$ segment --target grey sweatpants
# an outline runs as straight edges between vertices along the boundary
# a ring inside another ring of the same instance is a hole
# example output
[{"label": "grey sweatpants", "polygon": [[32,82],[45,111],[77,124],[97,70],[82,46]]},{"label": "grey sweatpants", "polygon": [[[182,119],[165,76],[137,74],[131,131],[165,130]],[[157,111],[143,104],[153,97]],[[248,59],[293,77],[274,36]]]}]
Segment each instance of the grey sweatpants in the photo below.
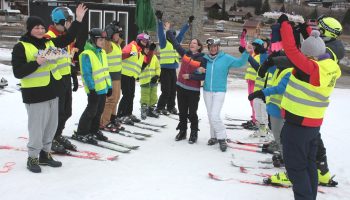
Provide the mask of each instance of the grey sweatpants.
[{"label": "grey sweatpants", "polygon": [[275,140],[279,147],[279,150],[281,153],[282,156],[282,150],[281,135],[281,131],[284,124],[284,119],[280,118],[277,118],[270,115],[271,129],[272,132],[274,136]]},{"label": "grey sweatpants", "polygon": [[27,145],[28,149],[28,156],[33,158],[37,158],[41,150],[46,152],[50,152],[53,138],[57,129],[58,121],[58,97],[48,101],[38,103],[30,104],[25,104],[27,111],[28,117],[28,121],[29,141]]}]

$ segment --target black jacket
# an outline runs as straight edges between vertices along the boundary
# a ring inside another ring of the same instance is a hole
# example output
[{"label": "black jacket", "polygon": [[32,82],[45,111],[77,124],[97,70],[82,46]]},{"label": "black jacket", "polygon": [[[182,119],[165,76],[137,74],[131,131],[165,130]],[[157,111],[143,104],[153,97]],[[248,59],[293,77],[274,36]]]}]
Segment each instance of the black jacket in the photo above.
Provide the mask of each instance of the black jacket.
[{"label": "black jacket", "polygon": [[[28,104],[33,103],[38,103],[50,100],[55,98],[59,96],[60,92],[62,92],[62,84],[61,80],[57,81],[53,77],[51,73],[50,81],[47,86],[32,88],[21,88],[22,94],[23,102]],[[21,79],[33,73],[40,65],[36,61],[28,62],[26,60],[25,49],[21,42],[19,42],[14,46],[12,54],[12,63],[14,76],[19,79]],[[74,21],[69,29],[67,34],[59,37],[50,39],[54,44],[57,47],[63,48],[67,46],[72,42],[73,42],[81,25],[81,22]],[[46,49],[45,43],[49,40],[45,38],[40,39],[30,36],[30,33],[27,33],[21,37],[19,41],[27,42],[32,44],[38,49]]]}]

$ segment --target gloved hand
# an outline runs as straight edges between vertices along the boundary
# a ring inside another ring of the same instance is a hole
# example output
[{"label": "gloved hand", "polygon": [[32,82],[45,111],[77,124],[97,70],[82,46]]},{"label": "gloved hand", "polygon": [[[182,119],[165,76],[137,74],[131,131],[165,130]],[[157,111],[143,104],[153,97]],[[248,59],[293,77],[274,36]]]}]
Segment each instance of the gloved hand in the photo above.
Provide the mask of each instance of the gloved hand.
[{"label": "gloved hand", "polygon": [[136,56],[137,54],[137,52],[130,52],[130,56]]},{"label": "gloved hand", "polygon": [[112,95],[112,88],[109,88],[107,93],[106,96],[109,97]]},{"label": "gloved hand", "polygon": [[244,47],[240,46],[239,47],[239,52],[242,53],[246,50]]},{"label": "gloved hand", "polygon": [[188,23],[191,24],[195,18],[193,15],[188,18]]},{"label": "gloved hand", "polygon": [[263,90],[259,90],[254,92],[250,94],[249,93],[248,100],[251,101],[256,98],[260,98],[264,100],[265,98],[265,96],[263,92],[261,91]]},{"label": "gloved hand", "polygon": [[153,76],[151,79],[151,83],[153,84],[158,82],[159,78],[159,76],[157,75]]},{"label": "gloved hand", "polygon": [[150,52],[151,51],[154,51],[156,48],[156,44],[155,43],[151,43],[149,47]]},{"label": "gloved hand", "polygon": [[266,60],[265,61],[259,69],[258,72],[258,76],[262,78],[264,78],[266,73],[269,68],[275,65],[272,58],[269,58]]},{"label": "gloved hand", "polygon": [[72,91],[75,92],[78,90],[78,85],[79,87],[78,82],[77,75],[75,74],[71,74],[72,81],[73,83],[73,87]]},{"label": "gloved hand", "polygon": [[161,10],[156,10],[155,14],[158,20],[162,20],[163,12],[159,11]]},{"label": "gloved hand", "polygon": [[281,24],[285,21],[289,21],[288,16],[286,14],[282,14],[278,19],[277,21],[280,25]]},{"label": "gloved hand", "polygon": [[93,89],[94,90],[89,90],[89,95],[93,96],[97,96],[97,94],[95,90]]}]

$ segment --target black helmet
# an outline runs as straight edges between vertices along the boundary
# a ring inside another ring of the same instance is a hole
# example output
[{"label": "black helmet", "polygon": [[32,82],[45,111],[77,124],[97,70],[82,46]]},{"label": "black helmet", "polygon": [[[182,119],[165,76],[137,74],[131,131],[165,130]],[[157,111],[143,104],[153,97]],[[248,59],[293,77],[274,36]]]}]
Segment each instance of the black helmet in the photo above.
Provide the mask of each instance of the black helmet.
[{"label": "black helmet", "polygon": [[119,33],[120,35],[120,37],[122,37],[121,34],[123,30],[122,27],[119,26],[119,22],[115,21],[112,22],[105,27],[105,31],[107,35],[108,40],[109,39],[113,39],[112,38],[115,33]]},{"label": "black helmet", "polygon": [[92,28],[89,32],[90,39],[104,38],[108,37],[107,36],[106,32],[99,28]]}]

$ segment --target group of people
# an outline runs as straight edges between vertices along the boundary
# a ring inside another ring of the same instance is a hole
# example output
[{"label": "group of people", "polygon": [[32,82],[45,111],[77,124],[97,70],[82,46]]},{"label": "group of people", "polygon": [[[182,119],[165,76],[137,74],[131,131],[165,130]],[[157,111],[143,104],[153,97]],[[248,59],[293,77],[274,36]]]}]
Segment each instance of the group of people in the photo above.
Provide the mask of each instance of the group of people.
[{"label": "group of people", "polygon": [[[53,23],[46,32],[44,21],[40,17],[30,16],[27,21],[27,32],[14,47],[12,55],[13,75],[21,80],[21,91],[28,115],[28,127],[29,135],[27,168],[34,173],[41,172],[40,164],[59,168],[62,163],[53,159],[49,151],[64,153],[66,149],[75,151],[77,147],[68,141],[62,134],[66,121],[72,114],[72,92],[78,89],[77,69],[71,66],[79,65],[84,88],[88,98],[87,105],[80,118],[77,131],[71,137],[84,143],[97,144],[97,140],[109,140],[100,130],[116,132],[123,128],[120,123],[132,124],[141,120],[133,114],[133,104],[135,93],[135,81],[139,81],[141,89],[140,107],[142,121],[148,117],[159,117],[159,115],[178,114],[179,120],[175,141],[187,139],[187,120],[191,121],[189,143],[194,144],[198,138],[198,117],[197,112],[200,95],[201,81],[204,81],[203,96],[207,110],[210,127],[210,138],[207,145],[214,145],[218,143],[221,151],[226,151],[226,128],[220,117],[227,89],[227,79],[230,68],[242,67],[249,62],[245,77],[248,83],[248,98],[252,107],[252,120],[242,125],[256,130],[253,137],[266,137],[271,129],[275,140],[266,148],[275,153],[273,159],[276,166],[285,165],[287,172],[271,177],[272,181],[284,184],[288,182],[293,184],[295,199],[316,199],[318,183],[328,184],[331,179],[327,163],[326,152],[319,132],[330,96],[341,73],[337,62],[344,56],[344,47],[338,38],[342,30],[340,23],[332,17],[319,17],[320,31],[313,30],[305,24],[296,24],[289,21],[287,16],[283,14],[272,27],[271,38],[255,38],[251,45],[245,41],[246,30],[243,30],[239,50],[242,54],[238,59],[220,50],[220,39],[211,37],[206,42],[208,54],[202,52],[205,45],[198,39],[192,39],[185,50],[180,44],[195,17],[190,17],[177,35],[170,23],[162,21],[163,14],[160,10],[155,13],[158,22],[159,58],[156,54],[156,44],[150,40],[148,33],[138,33],[136,40],[122,47],[122,28],[116,20],[103,29],[93,27],[77,62],[68,57],[51,60],[37,54],[39,50],[55,47],[67,48],[71,54],[78,51],[73,45],[87,8],[82,4],[78,4],[75,17],[70,8],[60,7],[53,10],[51,15]],[[157,92],[158,81],[161,85],[161,94],[158,100]],[[300,35],[305,39],[302,43]],[[177,109],[175,102],[177,97]]]}]

